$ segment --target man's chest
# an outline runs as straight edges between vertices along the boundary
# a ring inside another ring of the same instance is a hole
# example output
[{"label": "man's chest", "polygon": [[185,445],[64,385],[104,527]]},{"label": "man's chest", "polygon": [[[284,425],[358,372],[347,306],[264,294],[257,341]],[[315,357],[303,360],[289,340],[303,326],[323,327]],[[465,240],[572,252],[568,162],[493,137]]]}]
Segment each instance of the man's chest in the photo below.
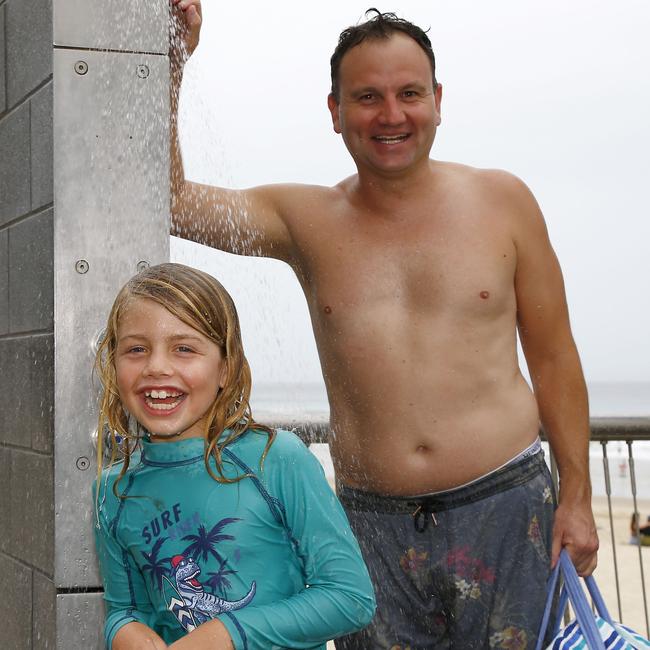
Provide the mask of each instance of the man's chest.
[{"label": "man's chest", "polygon": [[443,313],[450,310],[458,315],[487,314],[509,307],[513,298],[516,251],[509,230],[497,220],[460,218],[454,223],[444,219],[429,223],[418,221],[411,228],[408,223],[356,226],[350,228],[334,227],[321,233],[320,245],[313,241],[303,262],[306,294],[312,310],[340,317],[359,315],[375,309],[407,310],[414,315]]}]

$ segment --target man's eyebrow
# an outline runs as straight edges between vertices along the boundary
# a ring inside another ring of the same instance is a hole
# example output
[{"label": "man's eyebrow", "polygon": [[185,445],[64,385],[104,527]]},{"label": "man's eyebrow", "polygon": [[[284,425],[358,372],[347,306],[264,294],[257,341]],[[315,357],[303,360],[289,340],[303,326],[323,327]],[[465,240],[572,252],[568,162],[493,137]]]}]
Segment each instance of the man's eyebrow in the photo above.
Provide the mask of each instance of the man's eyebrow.
[{"label": "man's eyebrow", "polygon": [[414,81],[402,85],[399,89],[401,91],[408,89],[415,89],[419,91],[427,91],[427,86],[418,81]]},{"label": "man's eyebrow", "polygon": [[364,87],[359,87],[351,89],[351,94],[355,95],[362,94],[370,93],[374,93],[378,92],[376,87],[372,86],[362,86]]},{"label": "man's eyebrow", "polygon": [[[419,90],[417,91],[425,92],[427,89],[426,85],[418,81],[412,81],[406,83],[399,86],[398,91],[401,92],[409,88]],[[381,94],[377,87],[373,86],[363,86],[361,87],[354,88],[350,91],[352,95],[361,95],[371,93]]]}]

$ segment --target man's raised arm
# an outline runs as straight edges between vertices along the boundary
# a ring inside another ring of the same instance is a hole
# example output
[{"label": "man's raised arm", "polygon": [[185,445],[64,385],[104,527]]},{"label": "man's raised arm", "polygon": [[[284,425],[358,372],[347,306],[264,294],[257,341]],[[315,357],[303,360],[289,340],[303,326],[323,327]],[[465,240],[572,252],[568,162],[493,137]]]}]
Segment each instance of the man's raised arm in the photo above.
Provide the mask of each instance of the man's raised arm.
[{"label": "man's raised arm", "polygon": [[289,262],[292,256],[292,242],[290,234],[282,217],[283,203],[287,193],[281,186],[268,186],[236,191],[192,182],[185,179],[178,135],[178,104],[184,64],[198,45],[202,20],[200,0],[172,0],[172,17],[170,55],[170,97],[171,211],[172,221],[171,234],[232,253],[274,257]]}]

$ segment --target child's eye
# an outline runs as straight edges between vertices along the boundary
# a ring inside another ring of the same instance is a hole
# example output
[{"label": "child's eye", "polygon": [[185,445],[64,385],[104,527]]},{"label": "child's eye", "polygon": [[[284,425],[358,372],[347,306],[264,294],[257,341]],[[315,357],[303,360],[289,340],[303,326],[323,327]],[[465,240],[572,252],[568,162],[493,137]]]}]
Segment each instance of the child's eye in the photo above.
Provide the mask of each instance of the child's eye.
[{"label": "child's eye", "polygon": [[145,350],[144,346],[133,346],[127,349],[127,353],[140,353],[145,351]]},{"label": "child's eye", "polygon": [[180,345],[176,348],[178,352],[187,353],[191,353],[195,351],[190,347],[186,345]]}]

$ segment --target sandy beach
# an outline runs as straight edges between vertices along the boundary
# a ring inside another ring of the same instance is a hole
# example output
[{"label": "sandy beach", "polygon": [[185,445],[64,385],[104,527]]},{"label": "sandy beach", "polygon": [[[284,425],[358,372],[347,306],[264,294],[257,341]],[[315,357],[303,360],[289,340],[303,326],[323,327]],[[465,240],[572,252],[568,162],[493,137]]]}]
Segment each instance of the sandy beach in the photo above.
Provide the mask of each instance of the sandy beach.
[{"label": "sandy beach", "polygon": [[[612,616],[642,634],[647,634],[644,610],[639,553],[639,547],[629,544],[630,532],[630,521],[633,508],[632,498],[620,497],[612,497],[612,511],[615,545],[612,544],[607,501],[606,497],[593,497],[593,505],[600,541],[599,565],[595,573],[598,585]],[[645,593],[650,606],[650,547],[645,546],[640,548],[645,576]],[[650,498],[638,499],[638,508],[643,522],[650,513]],[[616,578],[613,557],[615,548],[616,552],[621,601],[621,612],[619,612],[616,591]]]}]

